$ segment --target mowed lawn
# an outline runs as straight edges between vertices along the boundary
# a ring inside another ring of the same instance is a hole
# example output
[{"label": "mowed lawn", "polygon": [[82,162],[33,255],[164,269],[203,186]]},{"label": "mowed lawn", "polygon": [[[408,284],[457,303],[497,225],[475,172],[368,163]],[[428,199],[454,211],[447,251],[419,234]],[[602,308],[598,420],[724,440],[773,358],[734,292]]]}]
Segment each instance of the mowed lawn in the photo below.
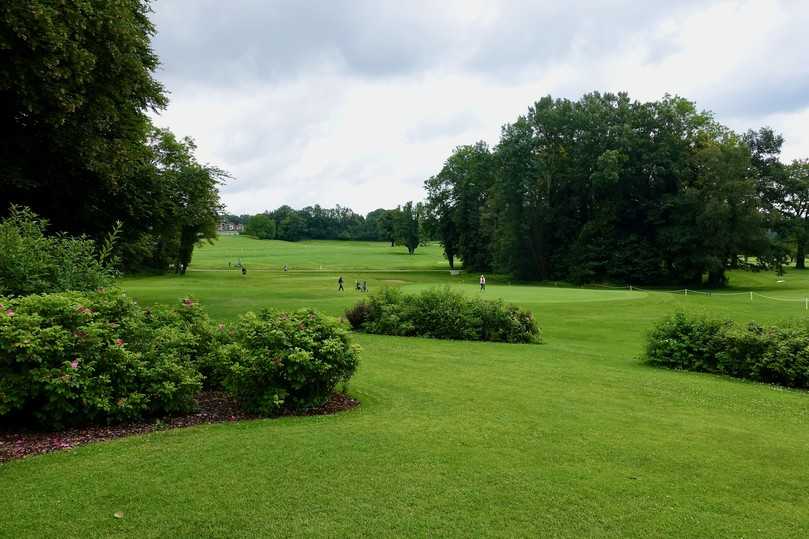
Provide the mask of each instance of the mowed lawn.
[{"label": "mowed lawn", "polygon": [[[358,335],[362,364],[349,389],[362,403],[359,409],[334,416],[251,421],[181,429],[102,443],[0,465],[0,535],[10,537],[222,537],[245,536],[372,537],[414,536],[649,537],[809,537],[809,397],[807,393],[709,375],[653,369],[640,363],[645,333],[653,322],[677,309],[766,322],[808,316],[803,298],[809,295],[809,272],[790,272],[780,284],[772,273],[734,273],[729,296],[532,286],[490,275],[486,296],[516,302],[534,311],[543,329],[544,345],[509,345]],[[336,293],[336,275],[367,280],[372,291],[386,284],[413,291],[437,284],[455,286],[469,294],[478,294],[475,275],[456,277],[432,270],[441,267],[440,248],[425,249],[425,259],[396,255],[384,244],[358,244],[352,267],[351,242],[305,242],[287,247],[335,263],[322,271],[302,256],[288,274],[273,270],[276,255],[268,253],[266,271],[210,271],[237,246],[256,253],[255,267],[263,249],[278,250],[278,242],[230,238],[196,253],[189,275],[128,278],[122,284],[138,300],[172,302],[189,295],[199,298],[216,318],[229,319],[246,310],[269,306],[285,309],[312,306],[336,316],[361,296],[352,290]]]}]

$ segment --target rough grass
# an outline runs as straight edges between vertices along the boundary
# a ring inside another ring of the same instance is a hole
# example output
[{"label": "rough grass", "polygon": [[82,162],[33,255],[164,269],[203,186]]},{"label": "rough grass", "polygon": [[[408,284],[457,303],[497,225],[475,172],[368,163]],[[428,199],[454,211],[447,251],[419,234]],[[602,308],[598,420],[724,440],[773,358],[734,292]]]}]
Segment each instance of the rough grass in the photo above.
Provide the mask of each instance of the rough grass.
[{"label": "rough grass", "polygon": [[[0,466],[1,536],[44,536],[331,536],[806,537],[809,533],[809,506],[804,499],[809,477],[809,394],[710,375],[654,369],[639,362],[645,332],[655,320],[676,309],[767,322],[808,315],[803,304],[736,296],[708,296],[517,286],[491,276],[486,296],[501,296],[535,311],[546,343],[538,346],[462,342],[356,335],[363,348],[361,366],[350,391],[363,402],[359,409],[338,416],[253,421],[169,431],[82,447],[72,451],[31,458]],[[214,317],[229,318],[246,308],[314,306],[337,316],[360,296],[352,291],[336,294],[336,274],[251,272],[244,278],[235,273],[193,271],[186,276],[126,279],[123,285],[142,301],[172,301],[191,293],[209,306]],[[780,299],[809,297],[809,273],[789,273],[781,284],[770,274],[732,274],[735,291],[753,290]],[[445,273],[417,271],[367,274],[371,288],[386,280],[412,287],[459,283]],[[324,259],[352,244],[318,242]],[[473,294],[476,276],[460,278]],[[345,271],[349,283],[363,274]]]}]

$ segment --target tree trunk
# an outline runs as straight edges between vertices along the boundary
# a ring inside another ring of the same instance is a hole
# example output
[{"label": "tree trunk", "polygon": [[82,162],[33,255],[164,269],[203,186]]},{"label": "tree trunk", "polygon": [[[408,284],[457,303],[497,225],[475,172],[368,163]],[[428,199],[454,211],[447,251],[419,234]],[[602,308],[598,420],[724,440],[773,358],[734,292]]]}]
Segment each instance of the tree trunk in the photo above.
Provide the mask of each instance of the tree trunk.
[{"label": "tree trunk", "polygon": [[390,241],[390,246],[393,247],[395,246],[395,241],[396,240],[392,239]]},{"label": "tree trunk", "polygon": [[448,260],[450,268],[450,269],[454,269],[454,256],[452,255],[447,255]]},{"label": "tree trunk", "polygon": [[806,239],[800,239],[797,241],[796,258],[795,256],[796,264],[796,269],[805,269],[806,243]]}]

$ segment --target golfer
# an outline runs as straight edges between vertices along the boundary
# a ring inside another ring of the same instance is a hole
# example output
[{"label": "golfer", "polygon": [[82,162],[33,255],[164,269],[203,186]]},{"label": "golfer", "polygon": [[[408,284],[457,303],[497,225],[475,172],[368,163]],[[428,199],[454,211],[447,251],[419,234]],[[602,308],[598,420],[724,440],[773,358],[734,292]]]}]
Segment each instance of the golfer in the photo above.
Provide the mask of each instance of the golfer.
[{"label": "golfer", "polygon": [[486,279],[484,275],[480,275],[480,281],[479,279],[480,285],[480,291],[485,291],[486,281]]},{"label": "golfer", "polygon": [[338,291],[344,291],[344,287],[343,284],[344,282],[343,277],[341,274],[338,278]]}]

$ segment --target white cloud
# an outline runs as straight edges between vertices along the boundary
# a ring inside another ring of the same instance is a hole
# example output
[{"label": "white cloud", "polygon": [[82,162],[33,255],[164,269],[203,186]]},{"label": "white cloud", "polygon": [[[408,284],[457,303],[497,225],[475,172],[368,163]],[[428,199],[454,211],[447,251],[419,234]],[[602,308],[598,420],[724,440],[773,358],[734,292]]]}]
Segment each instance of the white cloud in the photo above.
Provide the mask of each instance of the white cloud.
[{"label": "white cloud", "polygon": [[361,212],[422,198],[422,181],[436,172],[454,147],[482,139],[496,144],[501,124],[512,121],[542,95],[576,98],[587,91],[627,91],[635,99],[656,99],[667,93],[682,95],[717,113],[718,120],[739,131],[769,125],[785,134],[785,158],[809,157],[809,63],[801,57],[809,48],[807,4],[788,1],[641,3],[618,0],[596,4],[575,1],[566,4],[510,1],[396,2],[357,1],[265,2],[246,0],[226,3],[162,0],[155,5],[159,35],[154,45],[165,66],[158,75],[171,91],[171,105],[156,121],[182,135],[191,135],[198,142],[200,158],[230,171],[235,179],[222,189],[223,200],[234,213],[250,213],[287,204],[297,207],[313,204],[347,206]]}]

